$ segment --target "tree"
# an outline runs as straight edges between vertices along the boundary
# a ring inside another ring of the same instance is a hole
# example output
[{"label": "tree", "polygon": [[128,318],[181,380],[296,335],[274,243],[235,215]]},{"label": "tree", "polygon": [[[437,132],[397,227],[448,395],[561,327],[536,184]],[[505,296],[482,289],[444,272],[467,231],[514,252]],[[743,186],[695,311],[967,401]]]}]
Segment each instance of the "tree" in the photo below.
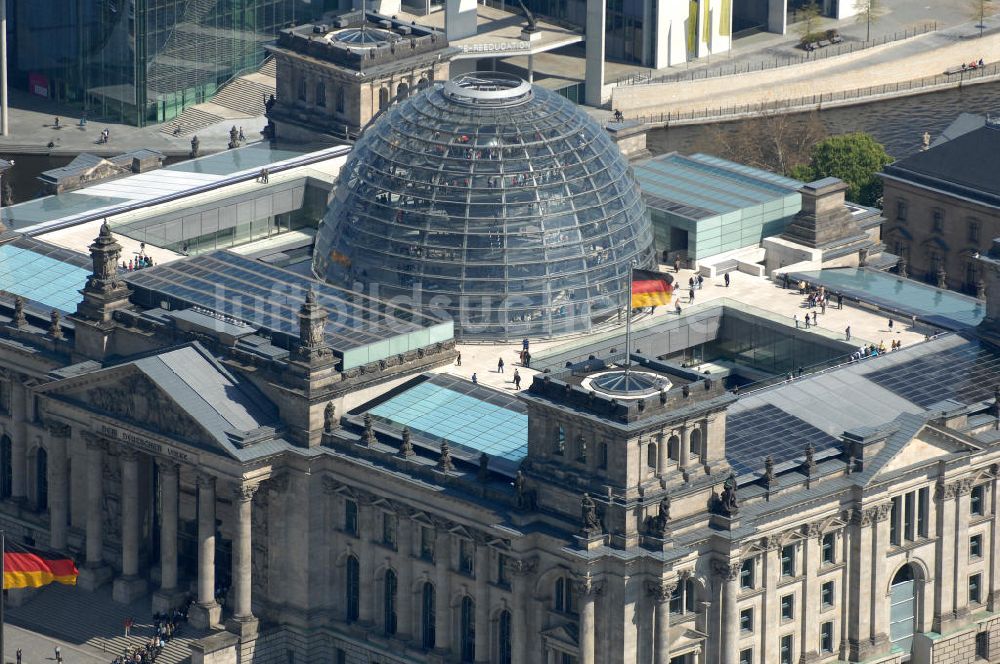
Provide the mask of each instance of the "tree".
[{"label": "tree", "polygon": [[[866,23],[866,42],[871,40],[871,26],[875,23],[884,15],[886,11],[882,4],[882,0],[855,0],[854,6],[857,23]],[[989,1],[987,0],[978,0],[981,1]]]},{"label": "tree", "polygon": [[867,133],[858,132],[829,137],[817,143],[812,149],[808,166],[793,171],[795,177],[805,180],[815,180],[826,177],[837,177],[848,183],[847,199],[864,205],[875,206],[882,195],[882,183],[877,174],[893,160],[885,151],[884,146],[876,141]]},{"label": "tree", "polygon": [[970,7],[971,18],[977,21],[977,26],[980,31],[980,37],[983,36],[985,25],[984,21],[986,17],[994,13],[996,7],[991,0],[971,0]]},{"label": "tree", "polygon": [[803,43],[807,42],[818,26],[821,15],[821,10],[815,0],[802,6],[797,12],[799,19],[797,26],[797,31],[802,39]]},{"label": "tree", "polygon": [[706,125],[704,141],[700,141],[696,148],[742,164],[787,175],[796,165],[804,164],[809,160],[811,148],[828,134],[817,112],[806,115],[791,115],[772,112],[762,114],[747,121]]}]

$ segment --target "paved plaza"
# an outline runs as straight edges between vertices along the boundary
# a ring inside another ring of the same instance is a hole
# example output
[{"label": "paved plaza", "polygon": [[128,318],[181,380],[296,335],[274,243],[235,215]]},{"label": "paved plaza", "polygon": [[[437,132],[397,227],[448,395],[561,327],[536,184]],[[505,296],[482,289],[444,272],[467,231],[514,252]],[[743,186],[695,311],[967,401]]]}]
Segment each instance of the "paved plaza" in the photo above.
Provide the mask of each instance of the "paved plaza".
[{"label": "paved plaza", "polygon": [[[701,290],[695,292],[695,306],[723,299],[730,299],[778,316],[786,325],[793,326],[797,315],[803,328],[806,311],[820,312],[819,308],[812,310],[806,309],[805,298],[795,289],[782,289],[769,279],[733,272],[730,287],[726,288],[722,278],[706,279]],[[908,347],[925,339],[924,331],[914,331],[909,323],[895,321],[892,332],[888,327],[888,318],[878,312],[853,306],[845,301],[843,310],[828,305],[826,314],[819,314],[819,328],[810,327],[809,333],[844,340],[846,327],[851,326],[852,339],[888,346],[893,339]],[[518,341],[506,344],[466,343],[458,345],[463,364],[443,367],[438,371],[467,379],[475,372],[479,383],[506,391],[514,391],[513,374],[516,367],[522,378],[521,388],[526,389],[536,371],[520,367],[519,355],[522,347]],[[557,347],[567,348],[575,343],[585,344],[589,338],[581,337],[577,340],[563,338],[547,341],[529,340],[532,356],[543,356]],[[641,329],[677,316],[672,305],[657,308],[652,315],[644,312],[633,319],[634,329]],[[695,271],[682,269],[676,277],[685,288],[679,289],[682,314],[689,306],[686,284]],[[499,358],[504,359],[505,371],[499,374],[497,367]],[[617,328],[609,326],[605,332],[614,332]]]}]

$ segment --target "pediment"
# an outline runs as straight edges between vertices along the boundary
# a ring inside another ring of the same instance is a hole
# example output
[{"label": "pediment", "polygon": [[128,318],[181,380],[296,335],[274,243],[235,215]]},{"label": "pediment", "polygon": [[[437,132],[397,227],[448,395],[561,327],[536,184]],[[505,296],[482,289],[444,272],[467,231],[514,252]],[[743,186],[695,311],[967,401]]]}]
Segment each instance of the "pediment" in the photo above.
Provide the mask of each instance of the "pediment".
[{"label": "pediment", "polygon": [[893,454],[880,468],[876,476],[891,473],[902,470],[948,456],[955,453],[968,451],[968,448],[957,441],[951,440],[937,434],[933,431],[925,428]]},{"label": "pediment", "polygon": [[166,392],[141,371],[132,365],[119,368],[96,372],[87,376],[70,378],[47,385],[44,391],[51,397],[152,432],[195,443],[215,438]]}]

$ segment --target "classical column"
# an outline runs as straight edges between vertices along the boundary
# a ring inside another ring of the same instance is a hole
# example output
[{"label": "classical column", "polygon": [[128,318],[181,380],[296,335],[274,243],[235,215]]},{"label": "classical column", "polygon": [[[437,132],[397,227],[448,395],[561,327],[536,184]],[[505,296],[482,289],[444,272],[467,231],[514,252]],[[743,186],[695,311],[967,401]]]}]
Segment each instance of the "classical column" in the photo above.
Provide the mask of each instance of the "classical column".
[{"label": "classical column", "polygon": [[475,538],[476,548],[475,573],[476,583],[475,606],[475,661],[486,663],[490,661],[490,627],[489,623],[490,597],[489,579],[490,575],[490,549],[487,538],[482,535]]},{"label": "classical column", "polygon": [[657,450],[657,474],[662,477],[667,471],[669,459],[668,458],[668,443],[669,437],[664,433],[663,432],[656,434]]},{"label": "classical column", "polygon": [[780,575],[780,563],[779,552],[781,540],[779,535],[775,534],[764,538],[761,543],[763,547],[763,575],[764,593],[762,599],[762,614],[760,618],[760,628],[762,632],[762,655],[761,662],[775,662],[779,660],[778,648],[779,644],[779,638],[778,633],[780,625],[779,600],[777,586]]},{"label": "classical column", "polygon": [[689,465],[690,449],[690,440],[691,426],[685,425],[680,431],[679,468],[686,473]]},{"label": "classical column", "polygon": [[189,611],[189,618],[194,626],[200,629],[205,629],[218,625],[221,615],[221,608],[215,600],[216,505],[215,486],[215,478],[206,474],[199,474],[197,478],[198,490],[198,572],[197,587],[198,591],[197,602]]},{"label": "classical column", "polygon": [[676,580],[669,581],[660,579],[649,584],[648,589],[653,598],[654,604],[654,626],[653,649],[654,655],[653,664],[670,664],[670,640],[669,636],[670,620],[669,603],[677,584]]},{"label": "classical column", "polygon": [[971,504],[971,499],[970,495],[973,483],[971,477],[956,482],[956,535],[954,539],[955,553],[955,575],[954,579],[955,599],[954,612],[956,619],[962,620],[968,616],[968,577],[969,539],[968,534]]},{"label": "classical column", "polygon": [[178,500],[179,492],[178,480],[179,476],[179,467],[175,462],[157,460],[158,483],[161,493],[160,534],[160,553],[161,587],[153,596],[153,613],[162,613],[175,608],[180,597],[177,587],[178,576],[177,563]]},{"label": "classical column", "polygon": [[94,590],[103,585],[111,578],[111,570],[103,561],[103,455],[105,442],[100,438],[86,431],[83,434],[87,447],[87,471],[86,538],[86,565],[80,572],[77,585],[86,590]]},{"label": "classical column", "polygon": [[740,564],[739,560],[731,561],[715,560],[713,564],[713,570],[722,582],[721,640],[720,649],[720,664],[738,664],[739,639],[740,635],[739,612],[738,604]]},{"label": "classical column", "polygon": [[27,410],[28,398],[27,390],[24,383],[28,376],[14,374],[16,380],[11,381],[11,405],[14,433],[12,437],[11,456],[12,478],[11,484],[12,500],[19,502],[25,502],[27,494],[26,489],[27,468],[26,461],[27,439],[27,431],[26,424],[29,419]]},{"label": "classical column", "polygon": [[532,578],[537,562],[533,559],[528,560],[508,558],[508,568],[513,578],[512,588],[514,603],[512,627],[513,662],[529,662],[529,642],[528,621],[529,601],[533,587]]},{"label": "classical column", "polygon": [[61,550],[66,548],[68,510],[68,492],[67,457],[71,431],[69,426],[60,422],[48,422],[47,427],[49,436],[48,455],[48,498],[50,537],[50,547],[55,550]]},{"label": "classical column", "polygon": [[804,527],[803,552],[804,565],[801,610],[801,624],[802,628],[800,638],[801,662],[805,664],[819,659],[819,627],[820,597],[818,576],[820,541],[823,535],[819,524],[809,524]]},{"label": "classical column", "polygon": [[435,615],[436,619],[435,628],[435,650],[442,653],[448,652],[452,649],[451,634],[451,605],[450,607],[452,558],[451,545],[451,536],[445,525],[441,523],[438,527],[435,545],[436,585],[435,594],[436,608]]},{"label": "classical column", "polygon": [[119,457],[121,465],[121,514],[122,576],[115,580],[113,591],[113,597],[116,602],[127,604],[146,593],[146,581],[138,576],[139,520],[138,454],[132,449],[123,446]]},{"label": "classical column", "polygon": [[399,553],[397,601],[397,638],[403,640],[412,639],[414,618],[413,607],[414,602],[413,589],[413,546],[414,532],[413,523],[407,513],[400,513],[398,520],[398,541]]},{"label": "classical column", "polygon": [[891,513],[891,503],[884,503],[873,508],[873,551],[879,554],[867,562],[873,568],[871,593],[873,614],[871,618],[871,635],[872,655],[884,653],[889,647],[890,598],[888,589],[890,583],[889,568],[880,557],[890,549],[890,529],[888,521]]},{"label": "classical column", "polygon": [[1000,490],[1000,474],[992,480],[991,501],[990,513],[995,517],[989,522],[988,541],[990,554],[990,570],[988,575],[990,592],[988,602],[988,610],[992,612],[1000,611],[1000,538],[1000,521],[997,517],[1000,509],[1000,498],[998,494]]},{"label": "classical column", "polygon": [[580,651],[579,664],[595,664],[596,655],[595,646],[595,606],[596,596],[599,592],[599,587],[589,572],[577,578],[575,589],[580,602],[579,633],[579,645]]},{"label": "classical column", "polygon": [[359,610],[359,623],[366,626],[371,626],[375,624],[375,614],[376,586],[374,578],[375,564],[375,548],[372,541],[376,536],[375,506],[363,499],[358,501],[358,520],[360,543],[359,569],[360,585]]},{"label": "classical column", "polygon": [[227,630],[238,634],[245,639],[256,635],[257,619],[252,615],[252,501],[258,485],[241,484],[234,489],[234,511],[235,515],[234,534],[232,545],[232,572],[234,595],[233,617],[227,623]]},{"label": "classical column", "polygon": [[935,593],[934,616],[932,628],[936,632],[943,633],[948,625],[953,620],[954,610],[954,591],[949,592],[948,588],[954,586],[955,555],[956,523],[956,509],[955,504],[956,484],[938,484],[935,494],[937,516],[935,585],[942,590]]}]

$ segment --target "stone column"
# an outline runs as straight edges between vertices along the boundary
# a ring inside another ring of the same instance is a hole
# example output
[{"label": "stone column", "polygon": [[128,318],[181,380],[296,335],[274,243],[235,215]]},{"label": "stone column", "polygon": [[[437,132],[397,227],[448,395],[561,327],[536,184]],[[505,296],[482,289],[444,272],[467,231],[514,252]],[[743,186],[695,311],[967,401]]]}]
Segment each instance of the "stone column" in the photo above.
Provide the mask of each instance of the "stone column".
[{"label": "stone column", "polygon": [[490,588],[489,584],[491,569],[490,570],[491,551],[486,537],[479,536],[475,538],[476,545],[475,576],[476,580],[475,611],[475,662],[490,663],[490,625],[489,621],[490,601]]},{"label": "stone column", "polygon": [[178,528],[179,466],[175,463],[168,461],[157,461],[158,483],[161,493],[160,538],[160,555],[161,585],[159,591],[154,593],[152,609],[155,614],[169,611],[176,607],[182,597],[177,588],[178,575],[177,564],[177,532]]},{"label": "stone column", "polygon": [[964,479],[957,482],[955,490],[956,498],[956,535],[954,539],[955,547],[955,575],[953,584],[955,591],[955,598],[954,613],[957,620],[962,620],[968,616],[968,576],[969,540],[968,533],[970,516],[972,479]]},{"label": "stone column", "polygon": [[436,581],[435,586],[436,616],[435,631],[436,638],[435,650],[440,653],[447,653],[452,649],[451,628],[451,607],[450,603],[451,587],[450,581],[452,565],[451,538],[450,534],[443,526],[439,526],[436,537],[435,548]]},{"label": "stone column", "polygon": [[66,549],[68,509],[68,490],[67,457],[71,431],[69,426],[60,422],[49,422],[47,426],[49,435],[48,454],[48,498],[50,537],[50,547],[56,551]]},{"label": "stone column", "polygon": [[111,569],[103,562],[103,462],[104,440],[85,432],[87,447],[87,507],[86,530],[86,566],[80,573],[77,584],[86,590],[93,590],[101,586],[111,578]]},{"label": "stone column", "polygon": [[398,524],[399,532],[398,537],[400,558],[398,567],[397,616],[397,638],[401,640],[408,640],[412,638],[414,626],[414,618],[413,607],[414,603],[413,588],[413,546],[414,532],[413,523],[407,514],[399,514]]},{"label": "stone column", "polygon": [[990,591],[987,609],[992,612],[1000,611],[1000,520],[997,516],[1000,512],[1000,498],[998,494],[1000,490],[1000,476],[992,481],[991,500],[991,512],[995,518],[991,520],[989,527],[989,541],[990,569],[988,575],[988,580]]},{"label": "stone column", "polygon": [[740,633],[738,600],[739,590],[739,577],[741,566],[739,560],[731,561],[718,561],[713,561],[713,570],[722,582],[721,641],[719,649],[720,655],[720,664],[738,664],[739,641]]},{"label": "stone column", "polygon": [[670,640],[669,636],[670,620],[670,612],[669,607],[670,601],[677,584],[676,580],[667,581],[662,579],[652,582],[647,588],[653,598],[654,606],[653,650],[654,654],[653,664],[670,664]]},{"label": "stone column", "polygon": [[595,617],[596,613],[595,606],[596,596],[599,592],[599,588],[591,575],[588,573],[578,578],[575,589],[580,602],[579,633],[579,643],[580,653],[579,664],[595,664],[596,657],[595,644]]},{"label": "stone column", "polygon": [[655,435],[657,446],[657,476],[663,476],[667,471],[669,461],[668,456],[668,442],[669,438],[664,432]]},{"label": "stone column", "polygon": [[780,624],[779,600],[777,586],[780,575],[780,559],[779,555],[780,541],[780,535],[772,535],[765,538],[762,542],[764,550],[763,557],[763,575],[764,593],[762,599],[762,614],[760,618],[760,622],[762,633],[762,655],[761,662],[777,662],[779,658],[778,650],[779,642],[778,632]]},{"label": "stone column", "polygon": [[358,501],[358,522],[360,542],[359,570],[360,584],[359,611],[359,623],[366,626],[371,626],[375,624],[375,602],[377,593],[374,580],[375,558],[375,548],[371,541],[376,537],[376,530],[375,507],[363,499]]},{"label": "stone column", "polygon": [[234,593],[233,617],[226,624],[227,630],[237,634],[244,639],[255,637],[257,630],[257,621],[252,612],[252,501],[258,485],[240,484],[234,488],[233,504],[235,520],[232,547],[232,573]]},{"label": "stone column", "polygon": [[529,601],[532,591],[532,576],[537,563],[533,560],[526,560],[509,558],[508,563],[508,568],[513,577],[512,590],[514,602],[512,628],[513,662],[529,662],[529,640],[528,623]]},{"label": "stone column", "polygon": [[198,490],[198,579],[197,584],[198,592],[197,603],[190,608],[189,618],[194,626],[200,629],[208,629],[218,624],[221,618],[221,608],[215,600],[215,562],[216,540],[216,514],[215,477],[205,474],[199,474],[197,478]]},{"label": "stone column", "polygon": [[867,563],[873,567],[871,592],[873,613],[871,619],[872,631],[871,636],[872,656],[886,652],[890,646],[889,637],[890,607],[889,585],[891,580],[889,576],[890,570],[884,563],[883,552],[889,551],[890,541],[890,530],[888,520],[891,513],[891,503],[884,503],[873,508],[873,552],[878,552],[878,556],[874,556]]},{"label": "stone column", "polygon": [[11,456],[12,478],[11,486],[12,492],[12,500],[19,502],[25,502],[27,495],[26,487],[27,469],[26,459],[27,443],[27,429],[26,425],[29,420],[28,411],[28,398],[27,389],[23,382],[28,377],[20,374],[14,374],[15,379],[11,383],[11,408],[14,433],[12,437]]},{"label": "stone column", "polygon": [[585,86],[586,104],[593,106],[602,106],[605,69],[605,54],[607,34],[606,25],[606,17],[607,13],[605,0],[586,0],[586,33],[587,37],[585,50],[586,64]]},{"label": "stone column", "polygon": [[820,540],[823,535],[818,524],[809,524],[804,528],[803,551],[803,560],[804,564],[801,610],[802,611],[800,644],[801,654],[801,662],[805,664],[819,660],[819,637],[820,585],[818,579]]},{"label": "stone column", "polygon": [[947,589],[954,586],[956,522],[955,492],[956,484],[938,484],[935,494],[937,516],[935,585],[939,590],[935,594],[934,617],[931,629],[942,634],[952,621],[954,614],[954,592]]},{"label": "stone column", "polygon": [[690,452],[690,434],[691,430],[690,426],[684,426],[680,431],[679,456],[679,468],[684,472],[686,480],[686,475],[689,464]]},{"label": "stone column", "polygon": [[138,576],[139,524],[138,454],[132,449],[123,447],[120,454],[121,472],[121,514],[122,576],[115,580],[113,591],[113,599],[118,603],[128,604],[146,593],[146,581]]}]

